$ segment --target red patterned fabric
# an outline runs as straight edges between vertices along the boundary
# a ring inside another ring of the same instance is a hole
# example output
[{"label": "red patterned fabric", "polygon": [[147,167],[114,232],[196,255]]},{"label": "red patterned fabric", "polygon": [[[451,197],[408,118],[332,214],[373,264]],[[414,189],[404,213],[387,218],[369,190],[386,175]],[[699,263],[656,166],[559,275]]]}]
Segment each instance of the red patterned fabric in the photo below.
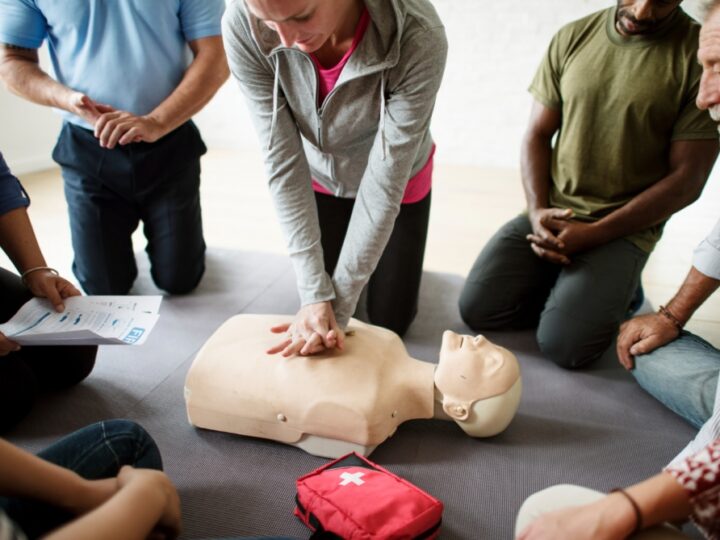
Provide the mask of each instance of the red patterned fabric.
[{"label": "red patterned fabric", "polygon": [[720,439],[716,439],[704,449],[679,464],[665,469],[668,473],[672,475],[689,494],[692,507],[691,519],[705,535],[710,540],[720,540]]}]

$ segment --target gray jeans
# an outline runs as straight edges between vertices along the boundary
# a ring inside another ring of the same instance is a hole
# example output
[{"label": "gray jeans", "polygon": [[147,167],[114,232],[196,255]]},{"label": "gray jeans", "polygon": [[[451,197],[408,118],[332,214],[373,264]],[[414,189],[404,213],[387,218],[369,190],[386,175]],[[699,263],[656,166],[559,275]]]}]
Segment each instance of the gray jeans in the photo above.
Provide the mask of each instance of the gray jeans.
[{"label": "gray jeans", "polygon": [[561,266],[535,256],[526,237],[532,230],[527,216],[521,215],[504,225],[485,246],[472,267],[460,297],[459,306],[464,321],[475,331],[498,329],[517,329],[537,327],[537,339],[542,353],[562,367],[575,368],[596,360],[610,345],[627,313],[648,255],[629,241],[620,239],[572,256],[570,266]]}]

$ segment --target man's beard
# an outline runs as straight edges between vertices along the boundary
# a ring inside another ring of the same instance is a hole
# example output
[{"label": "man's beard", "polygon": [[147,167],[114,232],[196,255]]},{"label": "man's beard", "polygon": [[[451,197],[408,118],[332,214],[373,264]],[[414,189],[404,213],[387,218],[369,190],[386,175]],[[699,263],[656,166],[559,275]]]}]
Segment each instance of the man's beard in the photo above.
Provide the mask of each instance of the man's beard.
[{"label": "man's beard", "polygon": [[[651,34],[656,28],[658,21],[656,20],[646,20],[640,21],[634,18],[630,13],[629,9],[618,7],[616,19],[623,32],[628,35],[642,35]],[[627,21],[636,28],[631,29],[626,26]]]}]

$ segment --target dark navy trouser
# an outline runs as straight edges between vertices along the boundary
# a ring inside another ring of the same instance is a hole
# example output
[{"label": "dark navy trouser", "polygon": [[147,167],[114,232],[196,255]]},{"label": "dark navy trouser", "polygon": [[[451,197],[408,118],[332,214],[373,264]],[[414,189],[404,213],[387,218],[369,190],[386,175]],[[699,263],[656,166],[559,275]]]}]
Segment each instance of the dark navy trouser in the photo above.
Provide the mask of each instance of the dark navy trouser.
[{"label": "dark navy trouser", "polygon": [[204,272],[205,241],[203,237],[199,190],[200,178],[200,157],[207,150],[195,125],[189,121],[155,143],[134,143],[109,150],[101,147],[91,131],[65,122],[53,153],[53,159],[62,167],[74,253],[73,272],[87,294],[127,294],[138,274],[131,237],[142,220],[153,280],[158,287],[172,294],[188,293],[196,287]]},{"label": "dark navy trouser", "polygon": [[[0,433],[6,432],[20,421],[32,408],[39,393],[46,391],[56,391],[75,385],[87,377],[93,369],[97,352],[97,346],[24,346],[19,350],[0,358]],[[0,323],[4,323],[12,317],[33,295],[25,286],[18,275],[0,268]]]}]

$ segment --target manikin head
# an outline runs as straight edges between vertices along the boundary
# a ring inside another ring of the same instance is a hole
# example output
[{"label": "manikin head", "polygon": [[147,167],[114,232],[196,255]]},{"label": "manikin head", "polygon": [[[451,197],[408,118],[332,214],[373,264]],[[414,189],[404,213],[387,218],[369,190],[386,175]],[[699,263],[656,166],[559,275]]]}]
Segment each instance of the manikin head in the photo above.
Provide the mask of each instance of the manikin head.
[{"label": "manikin head", "polygon": [[505,429],[516,413],[521,395],[521,380],[519,367],[516,357],[508,350],[492,343],[483,336],[460,335],[449,330],[444,332],[438,365],[434,378],[437,391],[436,400],[441,404],[443,413],[456,422],[468,434],[474,437],[486,437],[496,435]]},{"label": "manikin head", "polygon": [[617,0],[616,27],[619,33],[625,36],[645,35],[649,35],[655,32],[658,26],[668,17],[672,15],[682,2],[682,0]]},{"label": "manikin head", "polygon": [[703,70],[697,100],[698,109],[708,110],[714,121],[720,122],[720,1],[716,0],[710,3],[700,34],[698,58]]},{"label": "manikin head", "polygon": [[277,33],[284,47],[296,47],[306,53],[312,53],[318,50],[333,36],[345,31],[348,24],[356,21],[349,20],[353,11],[358,5],[359,0],[245,0],[249,11],[269,28]]}]

